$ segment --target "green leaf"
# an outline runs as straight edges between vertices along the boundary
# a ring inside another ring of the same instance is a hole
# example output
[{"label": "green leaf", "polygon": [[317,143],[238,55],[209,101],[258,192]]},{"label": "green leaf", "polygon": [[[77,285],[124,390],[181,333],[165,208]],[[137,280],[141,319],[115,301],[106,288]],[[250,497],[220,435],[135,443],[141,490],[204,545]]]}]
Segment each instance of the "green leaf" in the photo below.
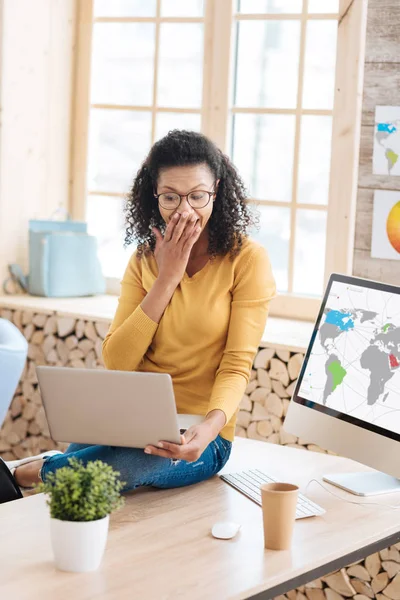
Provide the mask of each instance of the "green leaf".
[{"label": "green leaf", "polygon": [[52,518],[68,521],[90,521],[100,519],[123,506],[125,500],[120,496],[125,483],[119,480],[120,473],[107,464],[99,460],[89,462],[85,465],[79,460],[73,457],[68,460],[69,464],[46,476],[46,482],[39,484],[38,490],[47,494],[49,498],[47,502],[50,508],[50,513]]}]

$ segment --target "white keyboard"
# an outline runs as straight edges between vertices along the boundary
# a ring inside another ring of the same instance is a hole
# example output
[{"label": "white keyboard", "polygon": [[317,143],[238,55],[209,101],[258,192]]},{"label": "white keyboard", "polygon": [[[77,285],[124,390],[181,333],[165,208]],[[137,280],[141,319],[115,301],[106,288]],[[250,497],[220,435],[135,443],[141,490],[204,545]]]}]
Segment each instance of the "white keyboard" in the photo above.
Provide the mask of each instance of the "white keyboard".
[{"label": "white keyboard", "polygon": [[[266,483],[275,483],[277,480],[257,469],[253,469],[234,473],[219,475],[223,480],[261,506],[261,497],[260,486]],[[326,511],[318,505],[310,500],[302,494],[299,493],[296,511],[296,519],[306,518],[313,516],[323,515]]]}]

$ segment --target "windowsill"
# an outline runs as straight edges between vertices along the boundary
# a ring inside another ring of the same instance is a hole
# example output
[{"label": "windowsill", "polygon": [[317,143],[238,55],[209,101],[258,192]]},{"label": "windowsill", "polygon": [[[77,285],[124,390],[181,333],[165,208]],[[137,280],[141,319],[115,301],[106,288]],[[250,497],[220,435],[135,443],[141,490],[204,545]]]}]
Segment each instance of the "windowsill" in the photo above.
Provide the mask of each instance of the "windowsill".
[{"label": "windowsill", "polygon": [[0,307],[3,307],[26,310],[48,314],[56,313],[60,316],[72,316],[78,319],[107,322],[111,321],[115,313],[118,302],[118,297],[113,295],[101,295],[88,297],[74,298],[49,298],[22,294],[20,295],[8,295],[0,296]]},{"label": "windowsill", "polygon": [[[60,316],[71,316],[77,319],[110,322],[115,313],[119,297],[111,295],[104,295],[82,298],[48,298],[26,295],[10,295],[8,296],[0,296],[0,307],[38,312],[48,314],[56,313]],[[289,350],[293,352],[305,352],[312,334],[314,323],[309,321],[304,321],[270,316],[260,346],[265,347],[270,347]]]}]

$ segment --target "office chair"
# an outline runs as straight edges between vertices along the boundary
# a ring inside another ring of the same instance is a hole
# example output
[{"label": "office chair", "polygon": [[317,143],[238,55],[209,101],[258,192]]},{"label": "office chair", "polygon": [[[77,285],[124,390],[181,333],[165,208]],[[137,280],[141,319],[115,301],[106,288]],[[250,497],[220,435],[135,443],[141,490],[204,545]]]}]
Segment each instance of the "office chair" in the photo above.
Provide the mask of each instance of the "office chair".
[{"label": "office chair", "polygon": [[0,319],[0,428],[6,415],[23,370],[27,356],[28,344],[26,340],[18,328],[9,321],[5,319]]},{"label": "office chair", "polygon": [[[6,319],[0,319],[0,428],[5,418],[24,368],[28,349],[28,343],[16,326]],[[23,497],[21,493],[5,463],[0,458],[0,504],[6,502]]]}]

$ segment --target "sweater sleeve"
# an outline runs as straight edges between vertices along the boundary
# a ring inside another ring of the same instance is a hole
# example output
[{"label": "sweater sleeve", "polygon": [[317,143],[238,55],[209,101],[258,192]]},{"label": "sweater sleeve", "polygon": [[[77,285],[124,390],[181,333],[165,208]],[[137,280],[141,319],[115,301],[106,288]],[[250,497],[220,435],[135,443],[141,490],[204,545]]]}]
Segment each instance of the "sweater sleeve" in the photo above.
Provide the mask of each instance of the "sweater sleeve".
[{"label": "sweater sleeve", "polygon": [[215,379],[207,412],[217,409],[224,411],[227,424],[238,408],[248,382],[253,361],[265,328],[270,300],[275,296],[276,288],[268,256],[263,247],[257,245],[252,251],[250,257],[242,266],[236,276],[232,293],[231,313],[226,346]]},{"label": "sweater sleeve", "polygon": [[145,314],[140,305],[147,293],[143,287],[141,273],[142,265],[135,253],[130,260],[121,283],[121,292],[117,310],[109,331],[103,343],[103,358],[107,369],[133,371],[137,369],[154,337],[158,327],[157,323],[152,320]]}]

